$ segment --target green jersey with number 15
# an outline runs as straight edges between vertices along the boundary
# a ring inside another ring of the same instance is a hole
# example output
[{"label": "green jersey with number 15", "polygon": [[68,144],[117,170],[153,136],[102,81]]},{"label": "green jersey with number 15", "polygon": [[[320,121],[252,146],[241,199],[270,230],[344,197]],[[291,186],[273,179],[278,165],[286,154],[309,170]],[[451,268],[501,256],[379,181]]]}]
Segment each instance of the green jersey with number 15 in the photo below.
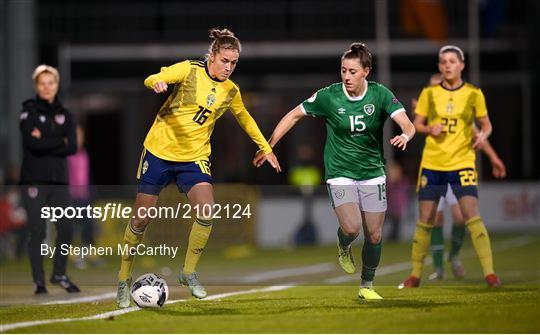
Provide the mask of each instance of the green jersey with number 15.
[{"label": "green jersey with number 15", "polygon": [[381,84],[372,81],[366,83],[366,90],[361,96],[355,97],[349,96],[343,83],[336,83],[321,89],[300,105],[304,114],[325,119],[327,133],[324,154],[326,178],[346,177],[357,180],[367,180],[384,175],[383,128],[384,123],[389,116],[393,117],[400,112],[406,111],[391,91]]}]

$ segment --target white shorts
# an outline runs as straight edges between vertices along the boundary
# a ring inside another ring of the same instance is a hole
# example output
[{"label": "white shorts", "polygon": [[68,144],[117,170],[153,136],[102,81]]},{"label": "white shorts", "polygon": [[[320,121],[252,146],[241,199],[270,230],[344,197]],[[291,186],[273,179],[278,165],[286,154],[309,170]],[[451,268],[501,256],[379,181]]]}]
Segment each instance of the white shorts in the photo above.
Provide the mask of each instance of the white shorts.
[{"label": "white shorts", "polygon": [[450,207],[457,204],[459,202],[458,201],[450,185],[447,185],[447,191],[444,197],[441,197],[438,204],[437,211],[443,211],[445,207],[445,203],[449,205]]},{"label": "white shorts", "polygon": [[356,180],[344,177],[334,178],[327,180],[327,186],[333,208],[339,207],[341,205],[347,203],[358,203],[361,210],[367,212],[384,212],[387,210],[386,189],[386,176],[382,176],[367,180]]}]

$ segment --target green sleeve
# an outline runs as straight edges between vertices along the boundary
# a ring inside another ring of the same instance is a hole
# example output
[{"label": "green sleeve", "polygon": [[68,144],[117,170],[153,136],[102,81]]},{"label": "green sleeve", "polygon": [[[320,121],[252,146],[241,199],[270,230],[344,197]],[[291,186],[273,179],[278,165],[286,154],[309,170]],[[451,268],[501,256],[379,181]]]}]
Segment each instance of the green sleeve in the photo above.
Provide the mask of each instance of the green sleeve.
[{"label": "green sleeve", "polygon": [[405,112],[405,110],[401,103],[390,90],[383,85],[380,85],[381,91],[382,92],[381,97],[381,104],[384,110],[388,115],[392,117],[397,114],[401,112]]},{"label": "green sleeve", "polygon": [[328,88],[324,88],[320,89],[316,92],[309,98],[300,104],[300,106],[304,114],[315,117],[324,117],[327,115],[328,107]]}]

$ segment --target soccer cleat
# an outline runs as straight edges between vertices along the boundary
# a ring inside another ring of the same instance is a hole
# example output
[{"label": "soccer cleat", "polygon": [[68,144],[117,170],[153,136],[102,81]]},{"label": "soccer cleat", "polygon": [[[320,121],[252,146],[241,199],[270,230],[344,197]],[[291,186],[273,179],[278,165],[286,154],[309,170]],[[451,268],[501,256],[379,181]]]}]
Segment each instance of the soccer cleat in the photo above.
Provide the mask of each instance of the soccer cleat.
[{"label": "soccer cleat", "polygon": [[125,281],[119,281],[117,293],[117,304],[119,308],[126,308],[130,306],[130,291],[132,279],[130,278]]},{"label": "soccer cleat", "polygon": [[338,261],[340,265],[345,272],[349,274],[352,274],[356,272],[356,269],[353,257],[351,250],[351,245],[345,248],[343,248],[340,244],[338,238],[337,248],[338,246]]},{"label": "soccer cleat", "polygon": [[188,286],[189,289],[192,295],[193,296],[199,299],[204,299],[207,295],[207,291],[206,293],[205,289],[199,281],[198,276],[196,272],[194,272],[190,274],[185,274],[181,271],[179,278],[180,285],[184,286]]},{"label": "soccer cleat", "polygon": [[444,272],[441,267],[441,269],[436,269],[436,271],[429,275],[428,278],[431,281],[437,280],[441,280],[445,279]]},{"label": "soccer cleat", "polygon": [[370,287],[360,287],[358,294],[359,298],[367,300],[382,300],[383,298],[377,293],[376,293],[374,289]]},{"label": "soccer cleat", "polygon": [[456,279],[460,279],[464,278],[466,272],[460,260],[456,258],[454,258],[450,260],[450,261],[453,274]]},{"label": "soccer cleat", "polygon": [[496,288],[501,286],[501,283],[498,277],[493,273],[485,277],[486,282],[489,288]]},{"label": "soccer cleat", "polygon": [[50,280],[51,283],[56,284],[57,284],[63,288],[69,293],[76,293],[80,292],[80,289],[72,282],[69,279],[66,275],[53,275]]},{"label": "soccer cleat", "polygon": [[38,295],[43,294],[47,294],[48,292],[44,283],[40,282],[36,282],[35,285],[35,287],[34,294]]},{"label": "soccer cleat", "polygon": [[420,278],[418,278],[414,276],[411,275],[403,282],[398,285],[399,290],[400,289],[407,288],[415,288],[419,287],[420,283]]}]

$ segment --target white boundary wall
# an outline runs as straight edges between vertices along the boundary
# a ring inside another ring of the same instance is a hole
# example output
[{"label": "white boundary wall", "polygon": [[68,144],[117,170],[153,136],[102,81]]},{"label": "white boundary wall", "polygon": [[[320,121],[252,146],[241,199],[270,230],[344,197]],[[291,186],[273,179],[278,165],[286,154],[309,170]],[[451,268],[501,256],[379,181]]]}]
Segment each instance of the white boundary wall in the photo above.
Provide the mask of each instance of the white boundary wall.
[{"label": "white boundary wall", "polygon": [[[480,187],[480,212],[490,232],[518,232],[529,231],[533,233],[540,233],[540,182],[530,183],[516,183],[497,182],[493,183],[483,183]],[[260,199],[257,215],[256,238],[258,245],[264,247],[282,247],[292,245],[294,233],[298,228],[302,220],[302,201],[300,197],[268,197]],[[313,216],[320,243],[325,244],[335,243],[336,239],[337,221],[327,197],[318,197],[314,199]],[[411,204],[410,208],[402,223],[401,232],[401,238],[405,240],[410,239],[414,230],[414,225],[417,218],[417,210],[416,199]],[[448,217],[445,231],[448,235],[451,221]]]}]

